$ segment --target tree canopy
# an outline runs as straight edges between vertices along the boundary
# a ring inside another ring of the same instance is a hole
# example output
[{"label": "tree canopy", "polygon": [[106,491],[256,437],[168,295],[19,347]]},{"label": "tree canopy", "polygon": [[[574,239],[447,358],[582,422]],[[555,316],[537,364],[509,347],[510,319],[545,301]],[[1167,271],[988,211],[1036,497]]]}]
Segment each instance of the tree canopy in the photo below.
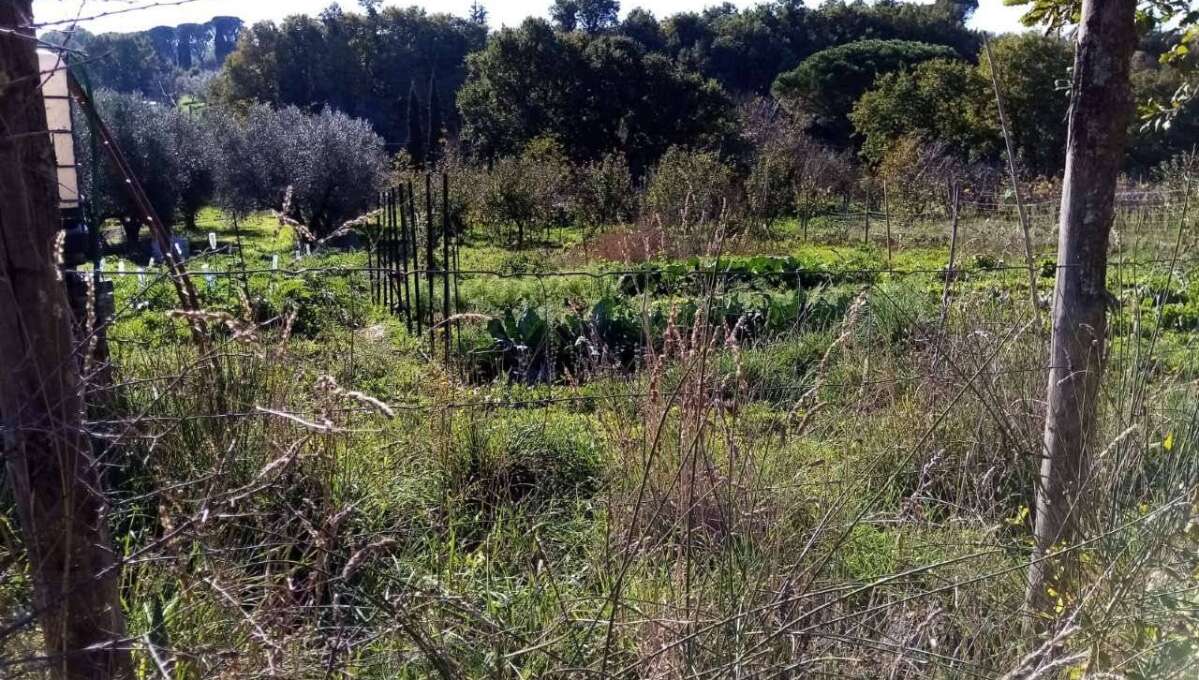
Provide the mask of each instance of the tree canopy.
[{"label": "tree canopy", "polygon": [[462,138],[475,152],[487,156],[515,153],[539,136],[550,136],[560,141],[573,159],[598,159],[611,150],[623,150],[634,167],[644,167],[673,144],[720,147],[732,132],[732,105],[717,83],[681,68],[663,55],[650,53],[629,37],[614,35],[591,36],[557,32],[544,20],[530,19],[517,29],[504,29],[493,36],[485,49],[469,58],[469,75],[457,99],[463,123]]},{"label": "tree canopy", "polygon": [[[1020,162],[1036,174],[1049,175],[1059,171],[1063,167],[1066,136],[1065,119],[1069,103],[1068,90],[1073,59],[1073,46],[1062,38],[1028,33],[1002,36],[991,43],[991,53],[998,68],[1007,114],[1015,122],[1011,131]],[[989,81],[993,65],[984,51],[979,58],[979,73]]]},{"label": "tree canopy", "polygon": [[213,73],[220,69],[235,47],[244,25],[240,18],[229,16],[218,16],[205,23],[187,23],[176,26],[158,26],[142,32],[93,34],[81,28],[68,32],[49,31],[41,36],[42,40],[55,45],[65,45],[88,54],[87,70],[94,86],[121,92],[139,92],[150,99],[167,100],[177,94],[177,82],[181,76],[198,73]]},{"label": "tree canopy", "polygon": [[[728,3],[662,17],[635,6],[622,15],[618,0],[555,0],[544,18],[488,33],[486,9],[477,2],[466,17],[360,1],[361,12],[343,11],[336,3],[316,16],[299,15],[246,28],[234,16],[131,34],[74,34],[71,45],[87,52],[94,85],[175,104],[183,94],[244,113],[259,104],[317,113],[329,108],[369,122],[391,151],[407,149],[415,161],[436,163],[444,147],[487,162],[521,153],[533,139],[553,138],[572,161],[593,162],[616,152],[639,179],[671,145],[716,152],[746,171],[754,158],[732,103],[773,96],[812,140],[876,164],[899,139],[935,139],[943,151],[964,162],[997,162],[1001,154],[989,56],[982,48],[984,35],[965,26],[978,3],[973,0],[937,0],[933,3],[828,1],[815,9],[795,0],[776,0],[740,10]],[[1028,33],[990,39],[1021,169],[1032,175],[1060,173],[1066,134],[1064,122],[1073,45],[1064,38]],[[1133,76],[1138,98],[1149,109],[1172,108],[1171,125],[1135,125],[1128,169],[1139,174],[1199,141],[1195,99],[1178,98],[1190,86],[1192,57],[1178,56],[1181,32],[1152,27],[1142,36]],[[67,35],[48,33],[43,38],[61,42]]]},{"label": "tree canopy", "polygon": [[962,160],[985,160],[998,152],[1000,141],[989,84],[978,72],[977,68],[965,62],[946,59],[935,59],[920,64],[911,70],[894,72],[881,76],[873,89],[864,94],[855,105],[850,116],[856,132],[863,139],[862,156],[872,163],[880,162],[895,141],[909,135],[944,143]]},{"label": "tree canopy", "polygon": [[[388,8],[364,14],[329,9],[318,17],[291,16],[279,24],[264,21],[246,30],[214,86],[217,99],[235,106],[262,103],[319,111],[328,105],[353,117],[367,119],[388,142],[404,144],[408,136],[405,96],[413,83],[427,84],[435,76],[440,101],[453,101],[466,73],[466,55],[484,47],[486,27],[469,19],[443,14],[430,14],[419,8]],[[453,130],[458,119],[447,110],[446,126]],[[420,108],[429,106],[422,88]]]},{"label": "tree canopy", "polygon": [[852,42],[819,52],[805,60],[795,69],[780,75],[773,88],[776,97],[794,112],[814,116],[818,128],[829,141],[844,143],[850,131],[848,116],[858,98],[873,86],[880,75],[898,71],[932,59],[953,59],[956,53],[949,47],[913,41],[872,39]]},{"label": "tree canopy", "polygon": [[[256,104],[239,117],[214,107],[193,115],[131,94],[100,90],[95,98],[99,109],[160,218],[171,222],[177,217],[190,227],[200,209],[214,203],[236,214],[267,208],[279,208],[291,187],[293,215],[319,236],[362,213],[370,204],[387,168],[382,142],[367,123],[328,109],[317,114],[308,114],[294,107],[278,109]],[[76,122],[82,185],[95,219],[120,218],[131,241],[136,239],[142,220],[124,185],[124,181],[93,142],[82,113]]]}]

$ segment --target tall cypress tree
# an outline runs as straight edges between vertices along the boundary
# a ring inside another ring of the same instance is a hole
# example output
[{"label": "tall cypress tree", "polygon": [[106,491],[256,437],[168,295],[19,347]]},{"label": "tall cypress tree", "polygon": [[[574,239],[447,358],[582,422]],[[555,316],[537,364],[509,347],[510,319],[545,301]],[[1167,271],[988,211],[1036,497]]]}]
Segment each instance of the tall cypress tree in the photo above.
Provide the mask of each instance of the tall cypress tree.
[{"label": "tall cypress tree", "polygon": [[426,157],[430,165],[435,164],[440,157],[441,147],[444,135],[444,125],[439,96],[436,84],[435,74],[430,76],[428,99],[429,104],[428,119],[428,142],[426,150]]},{"label": "tall cypress tree", "polygon": [[470,21],[479,25],[486,25],[488,13],[485,7],[477,0],[475,0],[472,4],[469,10],[469,19]]},{"label": "tall cypress tree", "polygon": [[423,166],[426,159],[426,150],[425,145],[426,141],[421,118],[421,112],[414,81],[410,85],[407,106],[407,135],[406,148],[413,162],[419,166]]}]

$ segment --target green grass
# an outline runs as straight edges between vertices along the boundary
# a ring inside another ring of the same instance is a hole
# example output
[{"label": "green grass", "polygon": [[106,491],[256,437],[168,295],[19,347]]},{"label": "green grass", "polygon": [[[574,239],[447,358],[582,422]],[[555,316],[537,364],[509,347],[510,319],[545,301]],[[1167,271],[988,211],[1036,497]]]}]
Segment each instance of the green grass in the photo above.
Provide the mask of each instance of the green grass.
[{"label": "green grass", "polygon": [[[726,674],[735,658],[748,678],[806,659],[805,673],[868,677],[885,674],[905,653],[942,677],[1003,675],[1029,651],[1018,635],[1043,386],[1044,326],[1028,322],[1027,276],[1009,239],[969,220],[943,324],[941,306],[947,255],[940,222],[902,228],[889,265],[884,244],[847,241],[826,220],[810,224],[808,243],[793,223],[720,263],[739,277],[715,292],[687,276],[713,259],[655,262],[672,277],[632,287],[616,276],[526,276],[553,271],[613,272],[631,265],[577,260],[579,231],[565,230],[566,248],[508,251],[475,232],[461,253],[463,268],[505,273],[465,276],[460,290],[467,310],[493,317],[530,307],[556,322],[592,316],[601,301],[638,322],[640,350],[632,362],[574,366],[551,383],[524,384],[502,371],[464,382],[397,318],[371,304],[361,253],[326,251],[292,262],[293,236],[264,214],[238,224],[247,268],[266,268],[277,253],[281,270],[205,281],[201,270],[239,271],[240,254],[205,255],[190,264],[205,307],[258,330],[241,342],[226,328],[211,331],[221,372],[206,373],[182,322],[165,315],[177,305],[165,280],[117,279],[118,320],[110,332],[121,414],[146,414],[120,449],[113,526],[123,553],[145,557],[125,575],[131,636],[163,639],[162,649],[197,650],[175,658],[178,678],[201,677],[234,664],[214,649],[237,648],[237,667],[313,678],[331,664],[356,677],[431,677],[442,659],[461,677],[553,677],[576,667],[636,677]],[[1114,525],[1161,505],[1194,467],[1195,270],[1163,266],[1112,269],[1111,285],[1125,304],[1112,314],[1112,342],[1100,437],[1111,443],[1134,422],[1138,428],[1107,455],[1101,495]],[[1104,648],[1106,663],[1160,673],[1194,636],[1164,623],[1189,611],[1195,541],[1176,512],[1148,532],[1097,542],[1086,554],[1125,580],[1094,574],[1095,600],[1071,649]],[[1131,545],[1172,565],[1154,591],[1126,550]],[[194,238],[215,232],[222,246],[237,244],[230,219],[206,209]],[[493,344],[484,322],[468,319],[465,346],[477,349]],[[29,587],[19,578],[0,588],[0,611],[10,611]],[[154,543],[167,526],[209,512],[174,543]],[[208,506],[194,480],[210,480],[235,502]],[[1131,589],[1154,606],[1109,605],[1103,597]],[[765,255],[788,258],[817,283],[805,284]],[[716,324],[695,330],[690,324],[710,302]],[[909,651],[876,650],[881,630]],[[350,650],[331,655],[329,640],[351,638]],[[361,395],[390,404],[388,414]],[[213,583],[240,600],[233,607]]]},{"label": "green grass", "polygon": [[274,216],[268,213],[254,213],[240,219],[235,219],[214,208],[204,208],[197,216],[195,233],[189,235],[194,239],[201,240],[206,239],[208,233],[216,233],[219,246],[236,246],[239,238],[248,262],[258,263],[276,254],[287,254],[293,251],[296,245],[296,237],[292,227],[280,224]]}]

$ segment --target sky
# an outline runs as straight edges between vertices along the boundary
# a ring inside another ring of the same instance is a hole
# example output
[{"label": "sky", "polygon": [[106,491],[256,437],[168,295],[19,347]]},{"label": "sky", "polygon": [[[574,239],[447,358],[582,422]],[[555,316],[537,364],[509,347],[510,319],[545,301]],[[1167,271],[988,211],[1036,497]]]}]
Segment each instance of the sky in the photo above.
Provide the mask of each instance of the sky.
[{"label": "sky", "polygon": [[[93,17],[108,12],[133,9],[137,10],[95,18],[82,23],[91,32],[130,31],[142,30],[158,25],[174,25],[187,22],[203,22],[217,15],[237,16],[250,23],[266,19],[278,20],[289,14],[316,14],[333,0],[33,0],[35,20],[39,23],[69,20],[78,16]],[[483,0],[492,27],[517,26],[527,16],[546,16],[552,0]],[[1002,0],[980,0],[980,7],[970,22],[972,27],[995,33],[1020,30],[1018,20],[1022,8],[1005,7]],[[622,0],[622,12],[639,6],[648,9],[660,18],[682,11],[696,11],[710,5],[721,4],[721,0]],[[433,12],[445,12],[465,16],[473,0],[388,0],[385,5],[419,5]],[[741,8],[758,4],[761,0],[731,0]],[[357,0],[341,0],[340,5],[347,10],[357,8]],[[819,4],[819,0],[807,0],[812,5]]]}]

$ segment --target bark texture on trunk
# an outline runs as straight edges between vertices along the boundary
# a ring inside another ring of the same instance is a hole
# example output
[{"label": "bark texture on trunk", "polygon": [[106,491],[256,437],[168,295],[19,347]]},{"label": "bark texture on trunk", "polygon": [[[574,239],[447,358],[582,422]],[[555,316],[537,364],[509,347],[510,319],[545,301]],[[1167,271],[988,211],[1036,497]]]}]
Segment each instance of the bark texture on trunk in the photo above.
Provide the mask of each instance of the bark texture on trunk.
[{"label": "bark texture on trunk", "polygon": [[0,29],[14,29],[23,35],[0,32],[0,362],[0,445],[20,520],[34,585],[34,607],[40,621],[53,677],[99,679],[129,677],[117,573],[106,524],[106,508],[83,420],[84,406],[72,332],[72,317],[56,267],[55,245],[59,224],[57,183],[49,134],[35,134],[46,129],[46,119],[39,88],[41,80],[31,29],[32,14],[29,0],[0,0]]},{"label": "bark texture on trunk", "polygon": [[[1107,307],[1111,298],[1106,289],[1107,250],[1114,213],[1115,194],[1133,103],[1129,80],[1130,61],[1135,44],[1135,0],[1084,0],[1077,42],[1059,228],[1058,267],[1053,302],[1049,378],[1043,455],[1038,486],[1035,534],[1037,559],[1043,557],[1058,543],[1073,540],[1082,509],[1082,490],[1088,477],[1103,363]],[[1050,562],[1037,560],[1030,570],[1029,602],[1034,611],[1045,611],[1047,581],[1058,567]]]}]

